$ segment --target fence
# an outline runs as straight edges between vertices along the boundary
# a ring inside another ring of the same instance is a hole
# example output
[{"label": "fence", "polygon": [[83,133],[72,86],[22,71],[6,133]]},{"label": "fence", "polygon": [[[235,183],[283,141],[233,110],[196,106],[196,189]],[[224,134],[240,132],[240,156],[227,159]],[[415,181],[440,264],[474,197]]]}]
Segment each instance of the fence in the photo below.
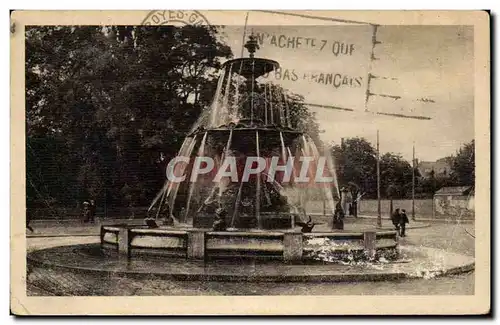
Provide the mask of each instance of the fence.
[{"label": "fence", "polygon": [[[53,208],[37,208],[32,210],[32,220],[61,220],[78,219],[82,217],[82,210],[78,208],[68,208],[57,207]],[[104,217],[112,219],[121,218],[145,218],[148,207],[136,207],[132,208],[122,207],[117,207],[107,208],[105,212],[103,207],[98,207],[96,213],[97,217]],[[437,211],[433,213],[433,199],[415,199],[415,214],[417,218],[434,218],[438,219],[449,218],[454,218],[454,215],[442,214]],[[321,214],[325,212],[330,215],[331,211],[330,204],[326,202],[315,200],[311,200],[304,203],[307,213],[316,213]],[[361,200],[358,205],[358,213],[361,215],[377,215],[377,200]],[[399,208],[406,210],[408,216],[411,217],[412,205],[412,200],[404,199],[406,200],[393,200],[393,209]],[[381,211],[382,217],[390,217],[390,200],[381,200]],[[470,211],[461,215],[461,218],[474,219],[474,213]]]},{"label": "fence", "polygon": [[[32,216],[32,220],[62,220],[81,219],[83,212],[81,208],[71,207],[73,208],[63,207],[53,207],[49,208],[32,208],[30,211]],[[138,218],[145,218],[148,207],[135,207],[131,208],[125,207],[113,207],[105,209],[98,206],[96,210],[96,216],[102,218],[102,217],[111,218],[129,218],[133,217]]]},{"label": "fence", "polygon": [[[415,199],[415,215],[418,216],[431,218],[433,215],[433,199]],[[373,215],[377,215],[378,211],[378,204],[377,200],[361,200],[358,205],[358,211],[360,214]],[[408,216],[411,217],[412,207],[412,200],[406,199],[401,200],[393,200],[393,209],[399,208],[400,209],[405,209]],[[381,200],[381,213],[383,217],[390,217],[390,200]]]},{"label": "fence", "polygon": [[[445,211],[440,211],[439,206],[437,206],[433,199],[415,199],[415,214],[416,218],[443,219],[454,219],[458,218],[463,219],[474,219],[474,213],[473,209],[468,208],[465,203],[461,205],[457,203],[455,209],[462,208],[460,213],[456,211],[452,213],[449,209]],[[362,215],[377,215],[377,200],[362,200],[358,206],[358,212]],[[412,209],[412,200],[404,199],[406,200],[393,200],[393,209],[399,208],[401,209],[405,209],[408,216],[411,217]],[[390,217],[390,200],[381,200],[381,213],[382,217]]]}]

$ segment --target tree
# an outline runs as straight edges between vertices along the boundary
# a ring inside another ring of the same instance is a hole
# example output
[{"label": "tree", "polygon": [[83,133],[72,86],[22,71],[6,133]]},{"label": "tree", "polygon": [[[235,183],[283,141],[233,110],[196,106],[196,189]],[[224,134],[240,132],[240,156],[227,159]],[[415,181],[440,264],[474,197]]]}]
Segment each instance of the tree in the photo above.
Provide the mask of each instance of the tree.
[{"label": "tree", "polygon": [[453,160],[451,176],[456,185],[475,185],[475,142],[473,139],[472,141],[462,146],[456,155]]},{"label": "tree", "polygon": [[[122,188],[137,201],[150,199],[163,181],[164,175],[155,163],[160,151],[169,159],[175,154],[189,129],[207,103],[200,95],[206,87],[211,88],[216,80],[214,73],[220,67],[221,59],[232,56],[229,46],[218,41],[216,28],[186,26],[134,27],[130,26],[108,27],[95,26],[69,27],[42,26],[26,28],[26,95],[27,145],[32,154],[27,155],[27,173],[36,188],[60,200],[62,204],[79,201],[90,196],[104,197],[118,204],[125,204]],[[28,190],[29,202],[39,200],[34,190]]]},{"label": "tree", "polygon": [[341,146],[337,145],[332,146],[331,151],[335,162],[337,175],[339,180],[340,186],[348,186],[350,181],[357,186],[357,192],[366,192],[366,196],[371,197],[376,196],[376,152],[372,145],[363,138],[348,138],[344,140]]},{"label": "tree", "polygon": [[409,162],[405,160],[399,155],[391,153],[386,153],[381,157],[380,164],[380,171],[381,189],[385,191],[385,196],[391,198],[403,198],[408,196],[411,191],[412,177],[412,167]]},{"label": "tree", "polygon": [[[89,129],[94,126],[91,109],[94,103],[102,99],[101,93],[94,88],[91,76],[92,69],[102,69],[107,65],[108,72],[113,69],[113,64],[109,61],[110,57],[104,50],[108,44],[99,27],[91,26],[81,29],[48,26],[28,28],[26,32],[26,113],[27,147],[27,177],[32,188],[38,189],[45,188],[45,191],[36,190],[38,197],[47,195],[65,202],[70,196],[79,200],[83,194],[79,177],[89,171],[94,176],[99,177],[92,166],[87,166],[97,155],[92,152],[92,144],[96,145]],[[40,177],[35,177],[38,169]],[[96,127],[96,133],[101,131]]]}]

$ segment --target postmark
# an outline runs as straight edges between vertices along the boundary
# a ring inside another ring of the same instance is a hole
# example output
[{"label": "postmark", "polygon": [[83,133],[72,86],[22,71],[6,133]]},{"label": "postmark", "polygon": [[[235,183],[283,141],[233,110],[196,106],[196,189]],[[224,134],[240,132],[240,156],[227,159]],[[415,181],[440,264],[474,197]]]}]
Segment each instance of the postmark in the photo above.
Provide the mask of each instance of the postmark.
[{"label": "postmark", "polygon": [[153,10],[145,17],[141,24],[142,25],[150,26],[161,25],[192,25],[196,26],[205,25],[211,25],[208,21],[205,16],[198,11],[194,10]]}]

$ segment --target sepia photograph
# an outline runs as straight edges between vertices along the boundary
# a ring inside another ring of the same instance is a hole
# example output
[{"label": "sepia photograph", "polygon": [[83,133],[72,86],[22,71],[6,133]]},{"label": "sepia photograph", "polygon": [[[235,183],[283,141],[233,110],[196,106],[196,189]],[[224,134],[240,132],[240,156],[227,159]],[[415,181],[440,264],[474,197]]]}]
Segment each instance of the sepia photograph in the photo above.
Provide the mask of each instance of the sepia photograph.
[{"label": "sepia photograph", "polygon": [[[490,162],[489,17],[487,12],[241,11],[154,10],[125,12],[113,11],[15,11],[11,13],[12,114],[11,217],[11,309],[16,314],[253,314],[471,314],[488,312],[490,299]],[[132,307],[119,302],[126,297],[141,299]]]}]

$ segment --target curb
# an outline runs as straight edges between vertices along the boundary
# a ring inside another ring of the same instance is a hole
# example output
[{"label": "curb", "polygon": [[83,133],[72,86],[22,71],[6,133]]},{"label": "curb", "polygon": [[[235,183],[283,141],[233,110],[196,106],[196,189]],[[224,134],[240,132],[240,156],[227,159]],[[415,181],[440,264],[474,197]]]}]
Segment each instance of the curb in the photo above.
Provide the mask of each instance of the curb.
[{"label": "curb", "polygon": [[[418,218],[415,220],[411,220],[414,222],[419,222],[440,223],[449,223],[470,224],[474,224],[476,220],[468,219],[463,219],[458,221],[454,219],[438,219],[422,218]],[[377,216],[366,216],[361,215],[357,217],[359,218],[366,219],[377,219]],[[387,217],[382,217],[382,221],[383,220],[389,221],[391,219]]]},{"label": "curb", "polygon": [[27,235],[26,238],[47,238],[66,237],[99,237],[99,233],[95,233],[97,234],[49,234],[45,235],[43,234],[31,235]]},{"label": "curb", "polygon": [[[331,274],[295,274],[291,275],[281,274],[259,274],[255,275],[229,274],[222,274],[190,273],[173,272],[169,273],[165,272],[157,272],[153,273],[146,270],[131,270],[127,271],[115,270],[108,270],[89,267],[80,267],[50,262],[46,260],[40,260],[33,256],[36,251],[27,255],[27,261],[32,265],[40,267],[44,267],[82,274],[92,274],[109,277],[112,276],[123,276],[135,278],[141,278],[153,276],[166,280],[183,281],[205,281],[228,282],[304,282],[312,283],[317,282],[369,282],[392,281],[407,279],[418,279],[422,278],[413,274],[399,271],[393,272],[382,272],[346,273],[341,271]],[[475,269],[475,262],[451,267],[448,269],[435,275],[435,277],[440,277],[470,272]],[[50,250],[51,248],[39,250]]]},{"label": "curb", "polygon": [[[414,229],[419,229],[431,227],[431,225],[427,223],[425,224],[414,226],[407,226],[406,228],[407,230]],[[384,230],[395,230],[394,227],[383,227],[379,228],[375,228],[377,229]]]}]

